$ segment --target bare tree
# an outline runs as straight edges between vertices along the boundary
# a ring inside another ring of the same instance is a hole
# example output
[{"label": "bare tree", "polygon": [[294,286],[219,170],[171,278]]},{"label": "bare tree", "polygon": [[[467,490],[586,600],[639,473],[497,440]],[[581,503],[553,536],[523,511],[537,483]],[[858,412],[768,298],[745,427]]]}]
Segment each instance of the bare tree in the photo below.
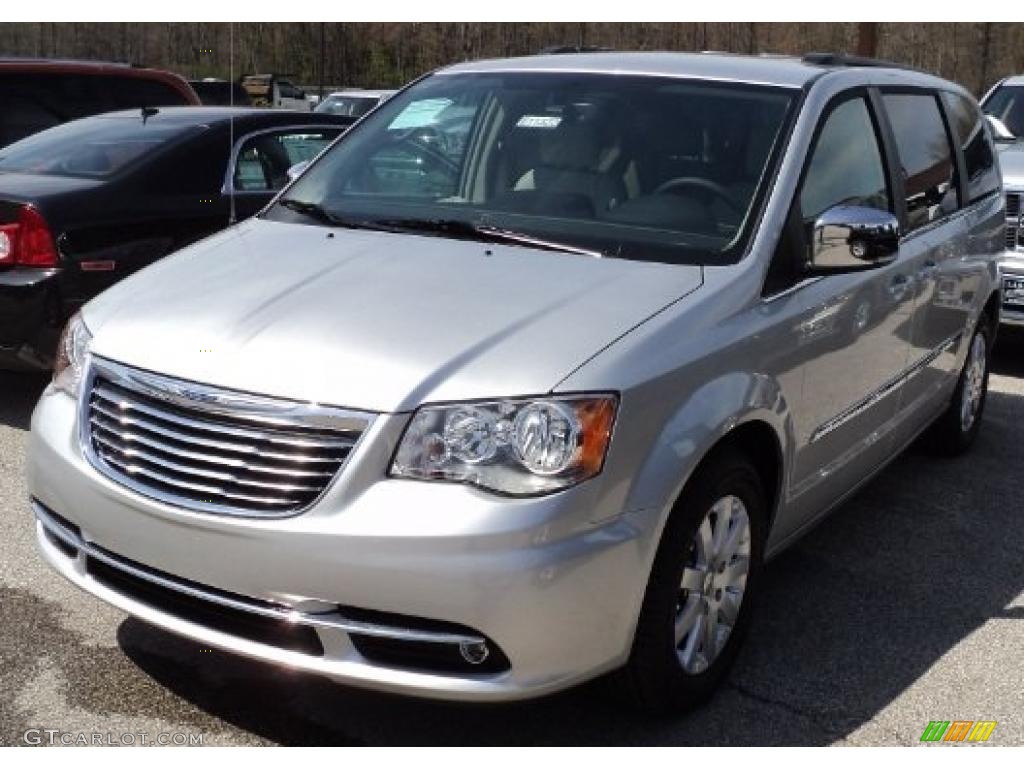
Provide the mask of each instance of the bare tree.
[{"label": "bare tree", "polygon": [[856,53],[861,56],[874,57],[877,55],[878,43],[878,22],[859,22],[858,27]]}]

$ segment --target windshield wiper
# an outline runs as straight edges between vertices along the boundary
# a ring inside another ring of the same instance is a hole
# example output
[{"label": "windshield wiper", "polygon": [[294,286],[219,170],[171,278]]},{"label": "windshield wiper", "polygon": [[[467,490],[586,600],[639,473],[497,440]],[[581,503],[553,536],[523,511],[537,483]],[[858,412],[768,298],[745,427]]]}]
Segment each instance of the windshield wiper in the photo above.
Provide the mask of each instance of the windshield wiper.
[{"label": "windshield wiper", "polygon": [[478,224],[458,219],[388,219],[386,220],[371,220],[374,225],[393,231],[432,233],[458,238],[488,242],[521,245],[540,249],[585,255],[599,258],[603,256],[603,252],[560,242],[543,239],[527,234],[488,225]]},{"label": "windshield wiper", "polygon": [[333,214],[319,204],[292,198],[281,198],[278,203],[287,208],[333,226],[355,229],[365,229],[395,233],[410,232],[435,234],[458,238],[497,243],[521,245],[540,249],[591,256],[599,258],[605,255],[600,251],[535,237],[527,234],[488,225],[477,224],[459,219],[420,219],[410,218],[388,219],[350,219]]},{"label": "windshield wiper", "polygon": [[291,210],[308,216],[328,224],[336,224],[337,218],[319,204],[292,198],[282,198],[277,203]]},{"label": "windshield wiper", "polygon": [[352,229],[367,229],[377,231],[396,232],[395,228],[378,223],[371,219],[353,219],[340,216],[329,211],[320,204],[293,198],[282,198],[277,202],[288,209],[308,216],[323,223],[338,227]]}]

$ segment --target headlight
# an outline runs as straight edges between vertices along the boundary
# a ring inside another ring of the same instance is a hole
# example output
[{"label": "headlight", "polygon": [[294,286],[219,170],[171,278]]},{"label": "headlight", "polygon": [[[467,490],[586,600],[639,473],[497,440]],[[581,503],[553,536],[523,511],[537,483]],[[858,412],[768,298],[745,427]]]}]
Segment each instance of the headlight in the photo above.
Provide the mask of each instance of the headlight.
[{"label": "headlight", "polygon": [[54,383],[57,388],[74,397],[78,397],[92,336],[82,320],[80,313],[76,313],[68,322],[61,335],[58,345],[54,367]]},{"label": "headlight", "polygon": [[397,450],[391,469],[391,476],[466,483],[509,495],[523,496],[544,494],[572,486],[601,472],[609,443],[618,401],[611,395],[591,396],[574,395],[530,400],[516,400],[421,407],[414,415]]}]

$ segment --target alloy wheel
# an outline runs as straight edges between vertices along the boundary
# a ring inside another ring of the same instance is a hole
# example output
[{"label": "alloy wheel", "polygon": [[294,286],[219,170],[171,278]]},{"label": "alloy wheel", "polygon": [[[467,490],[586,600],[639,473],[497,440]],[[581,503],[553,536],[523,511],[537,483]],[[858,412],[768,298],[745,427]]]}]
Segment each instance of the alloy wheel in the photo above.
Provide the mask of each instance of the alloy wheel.
[{"label": "alloy wheel", "polygon": [[723,650],[736,623],[745,592],[751,552],[751,532],[749,516],[743,501],[736,496],[728,495],[715,502],[705,515],[692,540],[682,577],[674,627],[676,652],[680,663],[686,673],[696,675],[706,671]]},{"label": "alloy wheel", "polygon": [[984,334],[978,332],[973,339],[965,369],[960,408],[961,426],[963,432],[968,432],[974,424],[979,412],[984,392],[987,355],[986,340]]}]

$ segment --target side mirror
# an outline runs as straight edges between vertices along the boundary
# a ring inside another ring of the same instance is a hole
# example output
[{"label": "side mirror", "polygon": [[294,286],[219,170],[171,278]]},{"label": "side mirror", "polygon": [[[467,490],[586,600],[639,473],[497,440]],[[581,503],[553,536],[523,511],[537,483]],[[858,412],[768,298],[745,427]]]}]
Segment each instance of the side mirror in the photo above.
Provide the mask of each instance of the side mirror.
[{"label": "side mirror", "polygon": [[810,257],[807,267],[809,272],[823,274],[857,271],[891,263],[897,258],[900,233],[899,221],[892,213],[869,207],[853,205],[839,205],[827,210],[818,217],[813,226]]},{"label": "side mirror", "polygon": [[299,177],[310,164],[308,160],[304,160],[289,167],[286,172],[289,182],[294,180]]},{"label": "side mirror", "polygon": [[995,139],[1005,141],[1015,139],[1014,135],[1005,125],[1001,120],[992,115],[985,114],[985,117]]}]

